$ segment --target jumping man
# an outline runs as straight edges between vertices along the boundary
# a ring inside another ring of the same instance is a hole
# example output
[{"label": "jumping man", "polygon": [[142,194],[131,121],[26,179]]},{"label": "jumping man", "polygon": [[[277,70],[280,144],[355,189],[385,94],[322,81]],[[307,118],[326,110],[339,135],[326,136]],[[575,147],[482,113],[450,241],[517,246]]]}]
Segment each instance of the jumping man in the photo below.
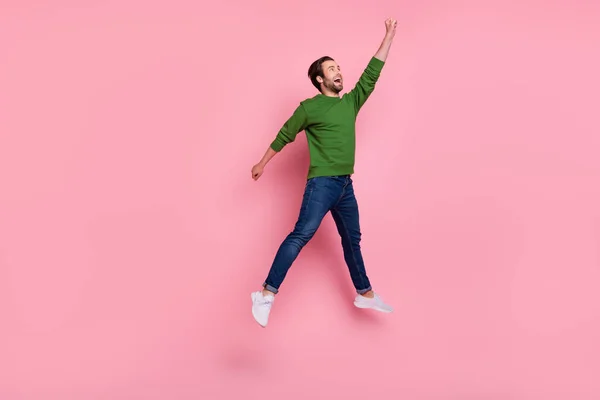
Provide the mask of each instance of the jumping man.
[{"label": "jumping man", "polygon": [[384,312],[393,311],[373,290],[365,269],[360,246],[361,235],[358,206],[351,177],[354,172],[355,156],[355,122],[359,111],[374,90],[388,55],[396,31],[397,21],[388,18],[385,22],[386,32],[383,41],[363,72],[354,88],[344,95],[340,96],[343,86],[343,78],[339,65],[330,56],[321,57],[310,65],[308,75],[312,83],[320,92],[313,97],[302,101],[282,127],[258,164],[252,167],[252,177],[255,181],[260,178],[267,163],[302,131],[306,133],[310,156],[310,164],[304,193],[298,219],[292,232],[288,235],[280,246],[261,290],[251,294],[253,316],[261,326],[266,327],[273,302],[288,271],[304,246],[311,240],[327,213],[331,212],[341,239],[345,261],[349,269],[350,276],[357,293],[354,303],[357,308],[366,308]]}]

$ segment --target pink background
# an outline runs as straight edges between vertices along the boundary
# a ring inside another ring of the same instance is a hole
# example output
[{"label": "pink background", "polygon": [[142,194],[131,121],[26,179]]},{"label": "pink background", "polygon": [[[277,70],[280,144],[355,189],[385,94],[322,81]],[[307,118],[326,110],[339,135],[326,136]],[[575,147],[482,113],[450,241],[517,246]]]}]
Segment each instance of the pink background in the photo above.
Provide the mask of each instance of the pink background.
[{"label": "pink background", "polygon": [[[7,400],[333,398],[337,399],[588,400],[600,398],[600,159],[599,4],[593,1],[427,1],[223,1],[4,1],[0,12],[0,399]],[[354,83],[383,38],[385,17],[399,19],[398,34],[378,87],[359,117],[355,183],[361,207],[364,252],[372,282],[397,311],[389,316],[354,309],[353,292],[333,222],[329,217],[292,269],[276,303],[268,329],[261,329],[251,318],[249,293],[262,283],[277,247],[296,221],[308,160],[305,135],[274,159],[259,182],[251,181],[250,170],[299,101],[315,94],[305,73],[311,61],[325,54],[335,57],[344,69],[347,87]]]}]

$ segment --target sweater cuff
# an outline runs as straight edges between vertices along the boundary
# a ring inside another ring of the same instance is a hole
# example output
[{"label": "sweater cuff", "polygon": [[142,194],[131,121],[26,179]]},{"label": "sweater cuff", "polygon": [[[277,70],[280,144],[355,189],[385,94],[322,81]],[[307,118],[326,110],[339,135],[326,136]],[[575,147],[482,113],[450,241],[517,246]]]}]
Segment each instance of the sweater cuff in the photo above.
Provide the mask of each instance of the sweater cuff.
[{"label": "sweater cuff", "polygon": [[274,152],[279,152],[282,150],[285,145],[286,144],[276,138],[271,144],[270,146],[272,150],[276,151]]},{"label": "sweater cuff", "polygon": [[379,73],[382,70],[385,64],[385,62],[373,56],[370,61],[369,63],[369,67],[376,69]]}]

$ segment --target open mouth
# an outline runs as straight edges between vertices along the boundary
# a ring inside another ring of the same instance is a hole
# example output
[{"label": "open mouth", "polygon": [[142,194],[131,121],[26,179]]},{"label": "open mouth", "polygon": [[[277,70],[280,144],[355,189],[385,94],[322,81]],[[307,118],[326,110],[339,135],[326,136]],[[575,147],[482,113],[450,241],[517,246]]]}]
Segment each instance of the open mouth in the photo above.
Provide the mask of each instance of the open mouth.
[{"label": "open mouth", "polygon": [[339,84],[341,84],[342,80],[341,78],[336,78],[335,80],[334,78],[334,83]]}]

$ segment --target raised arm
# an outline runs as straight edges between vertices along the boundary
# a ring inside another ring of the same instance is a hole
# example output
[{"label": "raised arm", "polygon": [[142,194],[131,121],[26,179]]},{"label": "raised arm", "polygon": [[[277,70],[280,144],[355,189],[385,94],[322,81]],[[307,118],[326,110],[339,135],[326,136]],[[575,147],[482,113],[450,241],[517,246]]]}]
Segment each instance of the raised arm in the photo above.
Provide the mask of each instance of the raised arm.
[{"label": "raised arm", "polygon": [[397,25],[397,21],[390,18],[385,21],[386,31],[385,36],[379,48],[374,57],[383,62],[386,62],[395,34]]},{"label": "raised arm", "polygon": [[359,79],[356,86],[347,94],[352,97],[355,106],[356,112],[358,112],[372,93],[379,78],[384,65],[387,59],[396,31],[397,21],[390,18],[385,21],[386,33],[377,51],[371,59],[369,63]]},{"label": "raised arm", "polygon": [[265,167],[272,158],[288,144],[294,141],[298,133],[299,133],[305,129],[307,125],[307,116],[303,106],[299,105],[296,109],[291,117],[286,121],[265,153],[260,161],[251,170],[253,179],[256,180],[262,175]]}]

